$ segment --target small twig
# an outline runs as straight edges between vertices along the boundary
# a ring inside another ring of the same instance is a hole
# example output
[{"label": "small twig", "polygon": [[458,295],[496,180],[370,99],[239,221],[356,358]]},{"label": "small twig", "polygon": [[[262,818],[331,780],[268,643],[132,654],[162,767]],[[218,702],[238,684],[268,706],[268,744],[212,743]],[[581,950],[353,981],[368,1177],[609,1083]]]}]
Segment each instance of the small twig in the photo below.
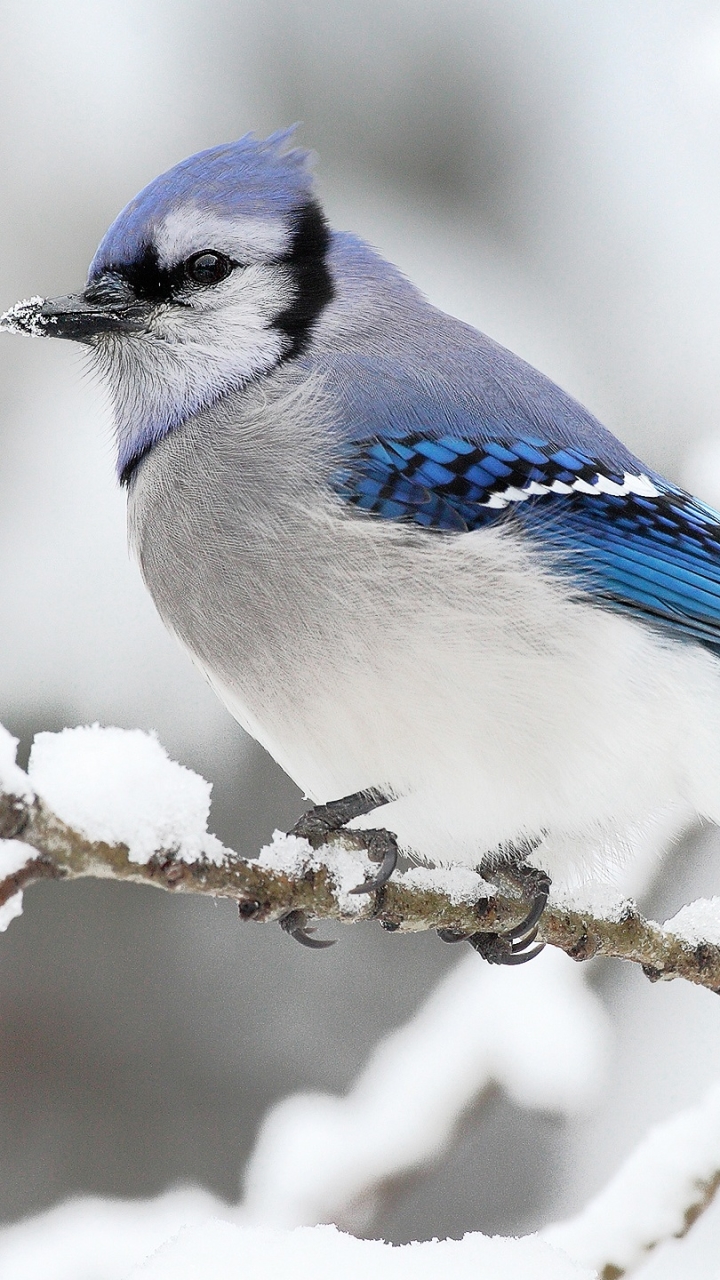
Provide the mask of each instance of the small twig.
[{"label": "small twig", "polygon": [[[307,864],[300,873],[291,876],[229,851],[219,864],[202,858],[193,862],[181,861],[172,850],[158,850],[146,863],[131,862],[127,846],[93,841],[64,823],[37,795],[28,800],[0,791],[0,838],[20,840],[36,853],[20,868],[0,882],[0,906],[19,891],[42,879],[70,879],[91,876],[144,883],[175,892],[201,893],[236,900],[242,917],[262,922],[277,920],[294,910],[313,918],[350,922],[374,917],[388,930],[406,932],[443,929],[464,932],[500,932],[517,923],[525,909],[520,899],[499,894],[475,902],[456,902],[437,888],[418,888],[395,879],[365,902],[355,897],[349,904],[332,877],[333,848],[360,848],[361,842],[348,830],[328,835],[325,862],[308,848]],[[581,961],[600,954],[637,962],[651,980],[681,977],[720,993],[720,946],[705,942],[694,945],[643,918],[630,904],[620,920],[601,919],[550,900],[540,925],[539,938]]]}]

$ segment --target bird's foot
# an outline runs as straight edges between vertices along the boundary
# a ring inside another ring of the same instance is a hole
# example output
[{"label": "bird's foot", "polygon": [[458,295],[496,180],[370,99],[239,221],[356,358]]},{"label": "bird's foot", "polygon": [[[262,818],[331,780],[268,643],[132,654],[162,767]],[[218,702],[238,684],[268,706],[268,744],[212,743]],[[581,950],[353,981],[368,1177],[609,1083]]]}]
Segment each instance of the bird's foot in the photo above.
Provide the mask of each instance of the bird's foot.
[{"label": "bird's foot", "polygon": [[[323,846],[330,834],[342,830],[351,819],[364,815],[389,802],[389,797],[376,790],[365,790],[313,808],[304,814],[292,828],[290,834],[307,839],[314,850]],[[386,884],[396,867],[398,856],[397,839],[393,833],[384,829],[352,830],[353,840],[364,849],[371,861],[380,864],[377,876],[349,891],[353,894],[368,894],[376,892]],[[303,912],[293,911],[281,919],[281,927],[303,945],[314,948],[326,947],[333,944],[310,937],[313,931],[307,927],[307,919]]]},{"label": "bird's foot", "polygon": [[[364,790],[323,805],[318,805],[303,815],[291,830],[291,834],[307,839],[314,849],[321,847],[326,841],[329,834],[341,830],[350,820],[364,815],[389,802],[390,797],[377,790]],[[353,830],[352,837],[365,850],[369,859],[380,864],[379,875],[350,891],[355,894],[366,894],[375,892],[387,882],[395,869],[398,857],[397,839],[393,833],[384,829]]]},{"label": "bird's foot", "polygon": [[518,938],[510,931],[499,934],[476,933],[468,938],[470,944],[488,963],[502,965],[520,965],[535,958],[546,947],[543,942],[533,946],[538,930],[537,925],[527,934]]},{"label": "bird's foot", "polygon": [[529,907],[527,914],[518,924],[501,933],[480,932],[469,934],[450,929],[437,930],[443,941],[451,943],[466,941],[491,964],[518,965],[535,958],[544,948],[544,942],[533,946],[538,935],[538,926],[548,900],[551,884],[550,877],[544,872],[524,862],[504,863],[491,874],[502,887],[503,881],[520,892],[522,899]]},{"label": "bird's foot", "polygon": [[398,859],[398,850],[397,839],[394,833],[382,828],[362,831],[355,833],[361,837],[368,858],[372,861],[380,864],[377,876],[350,890],[348,892],[355,895],[370,894],[376,892],[384,886],[392,875],[396,867]]}]

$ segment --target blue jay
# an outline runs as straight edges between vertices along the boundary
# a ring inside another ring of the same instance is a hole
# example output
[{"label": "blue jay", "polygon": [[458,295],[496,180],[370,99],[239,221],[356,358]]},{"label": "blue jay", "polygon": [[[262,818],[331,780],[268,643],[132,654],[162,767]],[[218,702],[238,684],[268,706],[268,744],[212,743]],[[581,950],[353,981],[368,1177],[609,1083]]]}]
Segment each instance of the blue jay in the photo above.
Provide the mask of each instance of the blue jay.
[{"label": "blue jay", "polygon": [[[532,367],[471,327],[432,307],[398,270],[355,235],[330,231],[315,195],[306,153],[290,145],[289,130],[261,141],[251,136],[198,153],[153,181],[120,214],[100,244],[81,294],[18,304],[3,319],[3,327],[85,343],[113,393],[119,480],[128,490],[130,542],[158,611],[239,722],[268,750],[318,807],[298,829],[312,835],[378,807],[384,825],[372,850],[384,868],[364,889],[374,890],[392,870],[395,846],[436,865],[517,865],[530,886],[525,925],[487,957],[516,963],[535,953],[533,929],[552,878],[601,872],[662,815],[695,813],[720,822],[720,516],[645,466],[583,407]],[[287,926],[307,942],[303,921]]]}]

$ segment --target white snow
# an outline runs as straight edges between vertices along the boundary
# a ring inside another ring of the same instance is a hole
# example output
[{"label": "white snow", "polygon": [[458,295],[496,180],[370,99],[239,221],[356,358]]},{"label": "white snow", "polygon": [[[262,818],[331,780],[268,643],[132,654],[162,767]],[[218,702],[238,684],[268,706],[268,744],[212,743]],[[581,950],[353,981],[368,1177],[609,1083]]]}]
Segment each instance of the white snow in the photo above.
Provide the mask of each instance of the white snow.
[{"label": "white snow", "polygon": [[[0,1275],[5,1280],[125,1280],[133,1268],[184,1228],[213,1219],[233,1216],[236,1212],[203,1190],[182,1187],[150,1200],[125,1201],[87,1197],[68,1201],[48,1211],[0,1229]],[[196,1280],[205,1280],[201,1272]]]},{"label": "white snow", "polygon": [[16,763],[16,756],[18,740],[11,735],[4,726],[0,725],[0,790],[30,800],[32,796],[32,792],[27,775],[22,771]]},{"label": "white snow", "polygon": [[716,1085],[697,1107],[683,1112],[651,1130],[608,1184],[579,1215],[569,1220],[548,1227],[542,1231],[543,1238],[563,1249],[582,1264],[601,1270],[609,1264],[623,1272],[635,1268],[655,1243],[676,1235],[683,1229],[686,1210],[701,1199],[703,1186],[720,1173],[720,1085]]},{"label": "white snow", "polygon": [[172,851],[181,860],[192,861],[202,856],[220,863],[225,853],[219,841],[207,832],[211,785],[194,772],[171,760],[155,736],[138,730],[125,730],[95,725],[36,735],[27,772],[32,784],[58,816],[92,840],[127,844],[131,861],[144,863],[158,850]]},{"label": "white snow", "polygon": [[313,851],[308,841],[302,838],[276,830],[273,833],[270,845],[262,847],[256,862],[261,867],[274,870],[292,877],[302,874],[313,861]]},{"label": "white snow", "polygon": [[693,945],[704,941],[720,946],[720,896],[707,899],[699,899],[682,907],[676,914],[664,923],[663,928],[667,931]]},{"label": "white snow", "polygon": [[562,953],[549,948],[529,966],[511,970],[487,966],[471,951],[441,983],[414,1018],[379,1044],[350,1093],[344,1099],[325,1094],[299,1094],[283,1100],[266,1115],[246,1173],[245,1209],[253,1222],[291,1227],[332,1220],[355,1229],[364,1229],[372,1218],[376,1186],[437,1158],[449,1144],[461,1116],[488,1086],[497,1082],[519,1106],[570,1115],[594,1099],[603,1074],[607,1043],[606,1017],[597,999],[586,987],[580,969]]},{"label": "white snow", "polygon": [[415,1243],[395,1248],[379,1240],[360,1240],[327,1226],[284,1231],[245,1227],[221,1221],[207,1223],[185,1231],[132,1273],[132,1280],[236,1280],[274,1280],[285,1276],[295,1280],[393,1280],[441,1280],[442,1276],[458,1280],[595,1280],[594,1274],[537,1238],[516,1239],[467,1234],[463,1239]]},{"label": "white snow", "polygon": [[[30,846],[19,841],[11,840],[0,840],[0,880],[4,880],[18,871],[37,855],[36,850]],[[0,932],[6,931],[11,921],[22,914],[23,904],[23,892],[19,890],[0,905]]]},{"label": "white snow", "polygon": [[37,856],[37,852],[33,847],[18,840],[0,840],[0,881],[18,872],[29,861]]},{"label": "white snow", "polygon": [[33,296],[32,298],[21,300],[0,316],[0,331],[27,334],[34,336],[46,336],[50,319],[41,319],[39,315],[39,309],[46,300],[39,296]]},{"label": "white snow", "polygon": [[595,1280],[593,1273],[538,1237],[516,1239],[467,1234],[462,1241],[444,1240],[394,1247],[377,1240],[359,1240],[327,1225],[290,1231],[245,1225],[241,1211],[226,1205],[199,1189],[180,1189],[148,1201],[117,1201],[88,1198],[74,1200],[0,1231],[0,1273],[5,1280],[240,1280],[278,1280],[279,1276],[302,1280],[432,1280],[451,1275],[454,1280]]},{"label": "white snow", "polygon": [[491,896],[497,893],[497,888],[487,882],[476,872],[468,867],[457,865],[445,868],[435,868],[420,866],[414,867],[402,873],[396,873],[393,880],[412,890],[437,892],[446,894],[452,903],[477,902],[482,896]]},{"label": "white snow", "polygon": [[257,860],[260,866],[272,871],[279,871],[293,877],[300,876],[306,871],[325,867],[335,888],[340,906],[346,915],[360,914],[364,905],[362,897],[350,892],[372,874],[377,874],[377,865],[372,863],[358,851],[344,846],[341,841],[336,841],[329,847],[314,851],[307,840],[275,830],[270,844],[261,850]]},{"label": "white snow", "polygon": [[618,923],[638,909],[636,903],[625,895],[619,893],[616,887],[604,881],[600,876],[594,880],[588,876],[578,884],[553,885],[552,901],[571,910],[590,915],[599,920]]},{"label": "white snow", "polygon": [[20,890],[6,900],[6,901],[0,908],[0,932],[5,932],[13,920],[22,914],[23,906],[23,892]]}]

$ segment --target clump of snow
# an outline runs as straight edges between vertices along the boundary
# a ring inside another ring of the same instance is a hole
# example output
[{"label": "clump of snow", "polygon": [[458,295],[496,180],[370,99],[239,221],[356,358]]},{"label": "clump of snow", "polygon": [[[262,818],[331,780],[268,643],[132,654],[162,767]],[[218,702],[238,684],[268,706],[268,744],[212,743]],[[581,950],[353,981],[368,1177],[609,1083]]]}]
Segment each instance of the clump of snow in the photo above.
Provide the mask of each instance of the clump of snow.
[{"label": "clump of snow", "polygon": [[437,988],[412,1020],[379,1044],[350,1093],[343,1098],[325,1094],[299,1094],[283,1100],[266,1115],[247,1168],[245,1208],[253,1222],[289,1227],[338,1220],[355,1230],[368,1228],[374,1188],[380,1183],[407,1173],[440,1156],[452,1139],[460,1118],[490,1084],[498,1084],[521,1106],[569,1115],[593,1101],[603,1074],[607,1045],[606,1017],[596,997],[586,988],[581,970],[561,952],[549,948],[528,966],[512,970],[484,965],[474,953],[467,954]]},{"label": "clump of snow", "polygon": [[377,874],[377,866],[358,855],[357,851],[344,847],[341,842],[334,842],[331,848],[326,848],[326,857],[320,857],[322,850],[314,851],[306,839],[275,830],[270,844],[261,850],[257,860],[260,866],[269,870],[282,872],[291,877],[298,877],[308,870],[316,871],[323,867],[327,870],[335,888],[341,909],[348,915],[361,913],[363,907],[362,898],[350,892],[372,874]]},{"label": "clump of snow", "polygon": [[394,1247],[377,1240],[360,1240],[327,1226],[289,1231],[245,1225],[241,1211],[226,1205],[199,1189],[181,1189],[148,1201],[118,1201],[87,1198],[71,1201],[30,1219],[0,1229],[0,1274],[8,1280],[240,1280],[278,1280],[278,1276],[301,1280],[376,1280],[434,1280],[449,1275],[455,1280],[594,1280],[594,1274],[537,1236],[517,1239],[468,1234],[461,1240],[444,1240]]},{"label": "clump of snow", "polygon": [[671,918],[664,923],[663,928],[674,935],[693,945],[704,941],[720,946],[720,896],[707,899],[700,899],[684,906]]},{"label": "clump of snow", "polygon": [[33,785],[59,817],[92,840],[128,845],[130,861],[143,863],[160,850],[170,851],[182,860],[193,861],[202,856],[220,863],[225,853],[219,841],[207,832],[211,785],[189,769],[171,760],[154,735],[95,725],[36,735],[27,772]]},{"label": "clump of snow", "polygon": [[11,921],[22,914],[23,906],[23,894],[21,890],[10,897],[0,908],[0,932],[6,931]]},{"label": "clump of snow", "polygon": [[394,880],[409,889],[421,892],[426,891],[444,893],[454,905],[466,902],[474,903],[483,897],[491,896],[497,893],[497,888],[483,879],[477,872],[466,866],[457,865],[444,868],[436,868],[417,866],[394,876]]},{"label": "clump of snow", "polygon": [[18,741],[0,724],[0,790],[5,792],[28,800],[32,799],[32,792],[27,775],[22,771],[16,763],[16,756]]},{"label": "clump of snow", "polygon": [[29,845],[17,840],[0,840],[0,880],[3,880],[21,870],[29,861],[37,856],[37,851]]},{"label": "clump of snow", "polygon": [[679,1234],[686,1225],[686,1210],[703,1199],[703,1188],[720,1173],[720,1084],[712,1089],[698,1107],[683,1112],[651,1130],[609,1183],[576,1218],[544,1228],[542,1236],[584,1265],[601,1270],[612,1265],[619,1274],[634,1270],[648,1250],[658,1242]]},{"label": "clump of snow", "polygon": [[341,845],[335,844],[328,865],[331,876],[336,886],[339,904],[346,914],[360,913],[368,900],[351,892],[367,880],[376,876],[378,871],[377,864],[359,856],[357,851],[345,848]]},{"label": "clump of snow", "polygon": [[31,298],[20,301],[0,316],[0,331],[28,334],[32,336],[45,336],[52,318],[40,317],[40,309],[45,300],[38,295]]},{"label": "clump of snow", "polygon": [[[202,1189],[181,1188],[149,1200],[124,1201],[91,1197],[70,1200],[47,1211],[0,1229],[0,1275],[5,1280],[127,1280],[130,1271],[184,1228],[225,1217],[234,1217],[237,1212]],[[195,1280],[213,1280],[212,1273],[199,1271]]]},{"label": "clump of snow", "polygon": [[312,848],[306,839],[274,830],[270,845],[262,848],[257,859],[257,864],[266,869],[276,871],[294,878],[304,872],[313,861],[314,857]]},{"label": "clump of snow", "polygon": [[133,1273],[133,1280],[240,1280],[278,1280],[278,1276],[301,1280],[369,1280],[436,1280],[440,1277],[450,1277],[454,1280],[595,1280],[594,1273],[570,1260],[567,1256],[535,1237],[516,1239],[467,1234],[462,1240],[421,1242],[395,1247],[378,1240],[362,1240],[340,1232],[332,1225],[286,1231],[262,1229],[221,1221],[208,1223],[185,1230]]},{"label": "clump of snow", "polygon": [[585,879],[579,884],[553,885],[553,902],[566,907],[571,910],[590,915],[599,920],[605,920],[612,923],[619,923],[638,910],[636,903],[624,895],[620,895],[615,887],[600,880]]}]

